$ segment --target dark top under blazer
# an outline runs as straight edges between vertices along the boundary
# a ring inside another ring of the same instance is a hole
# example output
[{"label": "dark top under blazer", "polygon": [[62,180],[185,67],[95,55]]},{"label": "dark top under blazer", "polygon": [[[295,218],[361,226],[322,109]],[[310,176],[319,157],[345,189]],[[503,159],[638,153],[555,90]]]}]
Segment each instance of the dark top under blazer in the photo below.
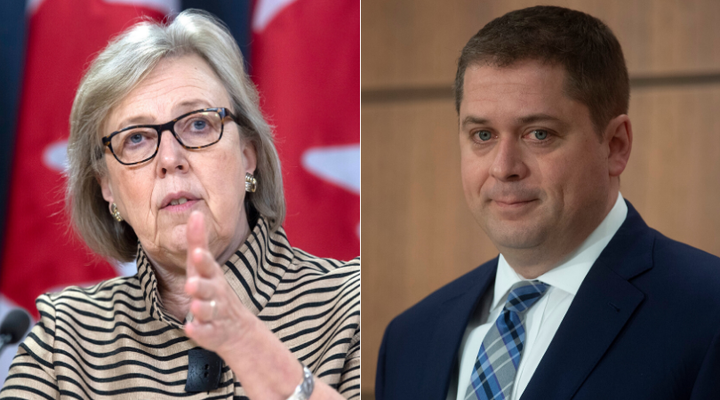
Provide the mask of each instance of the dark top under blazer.
[{"label": "dark top under blazer", "polygon": [[[628,217],[589,271],[522,397],[523,400],[604,399],[720,399],[720,258],[667,238],[646,225],[636,210],[628,203]],[[427,399],[445,400],[451,375],[458,361],[458,350],[470,317],[485,292],[493,287],[498,262],[497,257],[435,292],[393,320],[386,329],[379,355],[376,384],[376,400]]]}]

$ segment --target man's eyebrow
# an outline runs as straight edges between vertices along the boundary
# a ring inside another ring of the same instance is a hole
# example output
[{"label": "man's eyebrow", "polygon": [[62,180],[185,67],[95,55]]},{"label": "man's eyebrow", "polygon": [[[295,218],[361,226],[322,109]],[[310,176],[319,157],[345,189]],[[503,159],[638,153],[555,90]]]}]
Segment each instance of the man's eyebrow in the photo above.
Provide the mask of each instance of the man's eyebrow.
[{"label": "man's eyebrow", "polygon": [[461,126],[464,127],[468,125],[484,125],[489,123],[488,119],[471,116],[468,116],[462,120]]},{"label": "man's eyebrow", "polygon": [[538,114],[534,114],[523,117],[518,118],[518,123],[522,125],[529,124],[537,122],[545,122],[549,121],[554,122],[565,123],[561,119],[547,114],[540,113]]},{"label": "man's eyebrow", "polygon": [[[538,113],[518,118],[516,122],[520,125],[525,125],[534,123],[539,122],[553,122],[564,125],[567,124],[561,119],[548,114]],[[462,120],[461,127],[464,128],[469,125],[487,125],[491,122],[489,119],[473,116],[467,116]]]}]

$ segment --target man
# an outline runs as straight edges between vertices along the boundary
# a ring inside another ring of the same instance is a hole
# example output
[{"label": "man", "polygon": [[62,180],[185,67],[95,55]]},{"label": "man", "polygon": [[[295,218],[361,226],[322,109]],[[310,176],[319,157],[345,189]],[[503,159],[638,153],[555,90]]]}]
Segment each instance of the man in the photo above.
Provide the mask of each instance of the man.
[{"label": "man", "polygon": [[620,178],[632,149],[632,125],[627,115],[630,85],[619,41],[602,22],[584,13],[556,7],[535,7],[509,13],[489,23],[466,44],[459,61],[455,85],[463,186],[470,211],[498,249],[501,255],[445,286],[393,320],[386,330],[378,361],[376,399],[720,399],[720,259],[667,238],[647,226],[634,208],[620,195]]}]

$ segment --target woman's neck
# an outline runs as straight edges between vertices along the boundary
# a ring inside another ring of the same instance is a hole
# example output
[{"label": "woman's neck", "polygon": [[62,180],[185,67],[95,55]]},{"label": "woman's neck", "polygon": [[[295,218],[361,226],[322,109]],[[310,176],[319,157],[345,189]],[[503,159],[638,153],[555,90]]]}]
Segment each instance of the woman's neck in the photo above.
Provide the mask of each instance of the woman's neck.
[{"label": "woman's neck", "polygon": [[185,270],[179,271],[169,270],[160,266],[151,260],[155,274],[157,278],[157,286],[158,294],[165,312],[172,316],[182,323],[189,311],[191,299],[185,292],[184,288],[186,280]]},{"label": "woman's neck", "polygon": [[[182,322],[185,318],[189,311],[191,299],[184,290],[187,277],[186,272],[186,259],[179,263],[169,263],[175,265],[170,267],[155,261],[151,255],[146,253],[154,270],[158,283],[157,288],[160,299],[165,312]],[[249,227],[246,219],[243,219],[240,226],[228,245],[221,251],[216,254],[216,262],[221,266],[230,259],[230,258],[245,241],[249,235]]]}]

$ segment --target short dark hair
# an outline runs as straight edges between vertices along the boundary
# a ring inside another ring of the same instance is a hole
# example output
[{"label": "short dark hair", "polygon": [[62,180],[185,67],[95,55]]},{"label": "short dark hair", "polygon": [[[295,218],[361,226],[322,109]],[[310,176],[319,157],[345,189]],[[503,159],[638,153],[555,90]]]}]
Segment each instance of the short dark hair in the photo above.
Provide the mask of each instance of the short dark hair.
[{"label": "short dark hair", "polygon": [[536,60],[564,67],[566,74],[565,91],[572,98],[586,105],[589,109],[592,121],[597,131],[601,132],[612,118],[627,113],[629,101],[629,82],[627,70],[620,44],[610,29],[600,20],[582,12],[554,6],[537,6],[510,12],[490,22],[471,38],[463,49],[460,57],[454,86],[456,106],[458,113],[463,96],[464,75],[469,65],[478,64],[499,67],[508,67],[520,61]]}]

